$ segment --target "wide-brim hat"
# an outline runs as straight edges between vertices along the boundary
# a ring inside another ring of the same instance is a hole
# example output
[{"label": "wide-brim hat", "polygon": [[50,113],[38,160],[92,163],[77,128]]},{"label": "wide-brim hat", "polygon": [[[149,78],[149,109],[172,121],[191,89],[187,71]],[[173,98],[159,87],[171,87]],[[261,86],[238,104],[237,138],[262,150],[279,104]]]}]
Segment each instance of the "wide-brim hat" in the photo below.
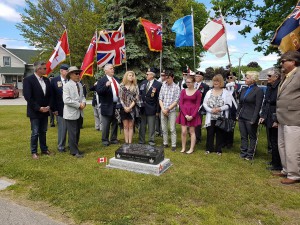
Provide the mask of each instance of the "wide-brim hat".
[{"label": "wide-brim hat", "polygon": [[66,76],[69,78],[71,73],[79,72],[80,74],[82,71],[82,70],[77,68],[76,66],[71,66],[70,68],[69,66],[68,72]]}]

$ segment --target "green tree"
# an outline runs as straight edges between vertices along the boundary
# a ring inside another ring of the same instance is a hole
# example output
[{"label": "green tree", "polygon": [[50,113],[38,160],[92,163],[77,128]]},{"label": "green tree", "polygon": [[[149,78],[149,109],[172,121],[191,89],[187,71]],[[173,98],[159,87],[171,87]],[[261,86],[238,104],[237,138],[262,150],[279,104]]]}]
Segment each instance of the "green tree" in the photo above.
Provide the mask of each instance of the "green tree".
[{"label": "green tree", "polygon": [[230,24],[234,24],[239,25],[242,21],[246,22],[242,30],[239,31],[239,33],[245,36],[250,33],[254,27],[259,28],[260,32],[251,39],[256,46],[255,50],[261,52],[262,52],[266,55],[274,52],[278,52],[277,48],[269,44],[272,39],[274,35],[276,30],[284,20],[293,10],[298,0],[291,0],[287,1],[277,0],[266,0],[262,1],[246,0],[242,0],[238,1],[234,0],[213,0],[210,2],[214,5],[213,9],[217,11],[221,8],[226,21]]},{"label": "green tree", "polygon": [[30,0],[26,0],[26,7],[24,10],[24,14],[21,15],[22,19],[21,23],[17,24],[17,28],[21,31],[22,36],[26,39],[29,44],[43,50],[43,53],[40,58],[47,61],[50,57],[56,45],[66,26],[68,32],[68,37],[71,55],[71,59],[72,65],[80,66],[81,64],[90,41],[97,26],[101,27],[100,21],[104,11],[103,2],[98,0],[38,0],[37,4],[32,3]]},{"label": "green tree", "polygon": [[[138,19],[141,17],[149,20],[154,23],[160,23],[162,18],[163,24],[163,47],[162,60],[164,69],[172,69],[176,71],[178,75],[181,68],[187,64],[192,68],[193,62],[193,48],[175,49],[175,34],[171,32],[171,28],[176,19],[177,19],[192,12],[189,11],[192,5],[196,15],[194,19],[195,21],[195,34],[198,34],[196,27],[198,29],[204,26],[207,16],[204,5],[192,0],[185,1],[181,0],[172,1],[170,0],[157,0],[159,1],[145,0],[141,1],[135,0],[117,0],[108,2],[106,9],[106,13],[103,17],[106,21],[105,26],[111,29],[116,29],[120,26],[122,18],[124,18],[128,69],[136,72],[139,79],[144,79],[144,74],[147,68],[152,67],[159,68],[160,62],[160,56],[159,52],[153,52],[149,51],[145,35],[144,30]],[[116,71],[120,74],[123,74],[125,70],[124,66],[119,66]],[[197,45],[196,51],[198,56],[203,50]],[[200,40],[200,37],[196,37],[196,40]]]}]

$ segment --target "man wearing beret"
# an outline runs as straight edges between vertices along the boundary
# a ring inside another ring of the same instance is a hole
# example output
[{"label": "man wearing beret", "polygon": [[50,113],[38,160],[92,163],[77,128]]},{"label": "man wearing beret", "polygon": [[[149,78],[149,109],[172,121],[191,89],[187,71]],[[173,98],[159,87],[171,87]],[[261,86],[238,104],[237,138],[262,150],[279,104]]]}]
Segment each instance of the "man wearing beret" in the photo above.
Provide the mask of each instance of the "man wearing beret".
[{"label": "man wearing beret", "polygon": [[147,125],[148,123],[149,140],[148,141],[149,145],[150,145],[154,146],[155,144],[154,140],[155,136],[155,123],[156,115],[159,115],[160,110],[159,101],[159,95],[161,87],[161,83],[154,79],[156,70],[155,68],[150,68],[146,73],[146,80],[145,80],[139,85],[140,98],[142,102],[141,113],[141,122],[139,132],[139,144],[145,144],[146,123]]},{"label": "man wearing beret", "polygon": [[278,123],[278,144],[279,152],[283,169],[282,169],[281,173],[274,173],[274,175],[280,176],[285,178],[281,180],[281,184],[292,184],[300,182],[300,111],[300,53],[297,51],[289,51],[282,55],[280,60],[282,68],[283,78],[279,86],[277,97],[277,103],[276,114]]},{"label": "man wearing beret", "polygon": [[54,115],[56,115],[58,127],[58,151],[61,152],[66,152],[65,148],[67,131],[65,120],[64,121],[63,114],[64,105],[63,98],[63,87],[68,81],[66,77],[67,73],[68,73],[69,65],[63,63],[60,67],[60,76],[54,77],[51,81],[51,89],[52,93],[51,100],[51,108],[53,112]]}]

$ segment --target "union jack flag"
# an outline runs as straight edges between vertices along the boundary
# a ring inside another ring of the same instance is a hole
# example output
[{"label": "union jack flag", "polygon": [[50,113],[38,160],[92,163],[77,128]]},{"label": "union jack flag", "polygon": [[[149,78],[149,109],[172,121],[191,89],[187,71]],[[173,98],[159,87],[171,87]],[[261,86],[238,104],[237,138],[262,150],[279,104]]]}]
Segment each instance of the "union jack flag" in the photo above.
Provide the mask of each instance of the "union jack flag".
[{"label": "union jack flag", "polygon": [[102,67],[108,63],[113,64],[111,65],[117,66],[122,64],[122,61],[125,57],[125,40],[124,33],[118,30],[119,31],[100,31],[99,36],[99,41],[97,47],[97,64],[101,67]]}]

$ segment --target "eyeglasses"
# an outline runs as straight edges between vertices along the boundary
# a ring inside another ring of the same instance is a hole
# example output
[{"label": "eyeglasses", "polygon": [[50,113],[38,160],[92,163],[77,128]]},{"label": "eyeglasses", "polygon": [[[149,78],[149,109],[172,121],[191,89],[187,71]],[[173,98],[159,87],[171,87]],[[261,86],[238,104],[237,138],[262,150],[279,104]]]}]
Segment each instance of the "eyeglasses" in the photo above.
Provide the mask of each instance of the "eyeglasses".
[{"label": "eyeglasses", "polygon": [[269,74],[266,76],[269,77],[269,78],[273,76]]},{"label": "eyeglasses", "polygon": [[232,79],[232,76],[228,76],[228,79]]}]

